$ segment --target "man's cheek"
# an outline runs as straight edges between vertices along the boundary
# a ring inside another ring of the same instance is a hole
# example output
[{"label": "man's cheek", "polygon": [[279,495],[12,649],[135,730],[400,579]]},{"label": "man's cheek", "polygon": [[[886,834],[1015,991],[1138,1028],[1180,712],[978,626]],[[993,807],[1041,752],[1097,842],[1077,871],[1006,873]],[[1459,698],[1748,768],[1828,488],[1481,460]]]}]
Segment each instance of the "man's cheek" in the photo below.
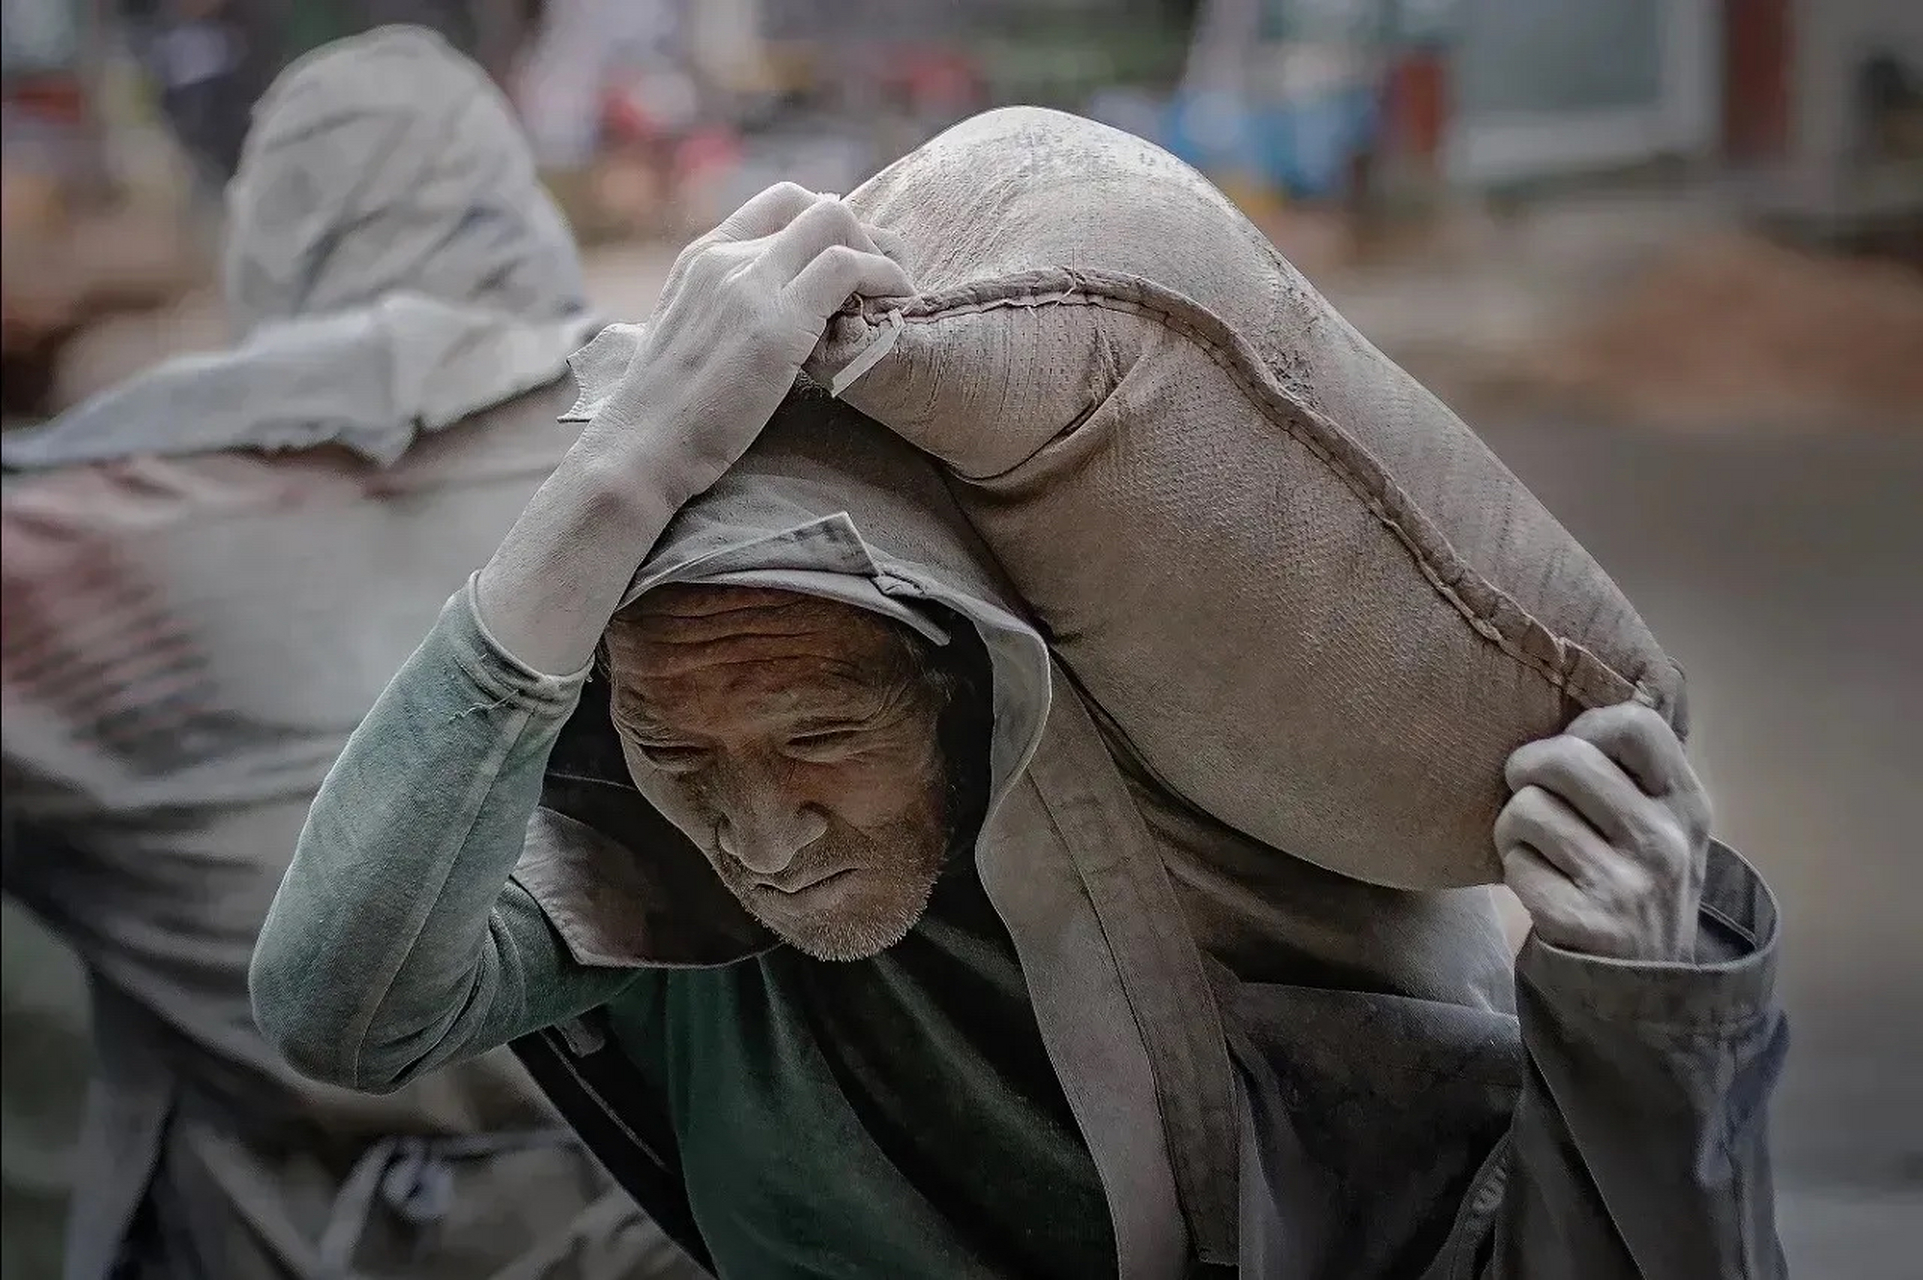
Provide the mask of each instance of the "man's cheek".
[{"label": "man's cheek", "polygon": [[936,781],[936,771],[910,756],[875,756],[839,766],[828,776],[816,779],[815,788],[824,793],[818,803],[857,827],[872,828],[920,816],[930,809]]}]

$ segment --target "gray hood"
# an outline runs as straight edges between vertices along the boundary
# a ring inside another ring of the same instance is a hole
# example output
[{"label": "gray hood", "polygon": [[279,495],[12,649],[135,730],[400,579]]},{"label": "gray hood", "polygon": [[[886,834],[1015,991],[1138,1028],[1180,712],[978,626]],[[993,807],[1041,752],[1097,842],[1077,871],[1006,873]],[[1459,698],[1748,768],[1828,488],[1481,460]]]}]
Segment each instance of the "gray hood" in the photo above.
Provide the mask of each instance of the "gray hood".
[{"label": "gray hood", "polygon": [[[957,618],[974,628],[992,664],[994,711],[986,833],[1039,747],[1051,702],[1049,648],[952,498],[936,465],[885,428],[818,390],[791,394],[755,444],[717,485],[681,511],[636,574],[623,603],[668,583],[756,584],[841,600],[893,617],[941,643]],[[516,876],[554,919],[579,925],[563,930],[579,961],[610,965],[723,963],[767,946],[771,939],[730,897],[697,849],[653,812],[630,783],[607,713],[606,692],[595,680],[550,760],[548,793]],[[612,391],[639,332],[631,325],[606,330],[574,362],[583,396],[563,420],[585,422]]]},{"label": "gray hood", "polygon": [[591,332],[579,259],[569,229],[537,178],[527,144],[506,102],[478,67],[424,28],[390,27],[325,46],[290,66],[260,101],[228,199],[223,295],[240,344],[230,352],[172,360],[38,428],[5,441],[8,468],[44,467],[135,454],[189,454],[237,447],[279,450],[341,444],[379,463],[392,463],[420,432],[436,431],[561,376],[569,353]]}]

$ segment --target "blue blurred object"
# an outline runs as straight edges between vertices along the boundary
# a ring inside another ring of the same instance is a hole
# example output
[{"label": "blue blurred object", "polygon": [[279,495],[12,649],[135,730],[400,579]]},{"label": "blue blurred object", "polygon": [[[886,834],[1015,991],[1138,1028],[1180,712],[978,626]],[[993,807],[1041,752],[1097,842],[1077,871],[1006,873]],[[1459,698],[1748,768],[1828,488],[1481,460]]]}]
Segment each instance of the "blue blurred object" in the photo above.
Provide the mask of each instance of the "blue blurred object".
[{"label": "blue blurred object", "polygon": [[1322,198],[1341,194],[1352,160],[1371,145],[1382,122],[1379,97],[1372,85],[1363,82],[1279,101],[1250,101],[1222,91],[1178,92],[1160,113],[1156,142],[1205,173],[1234,173],[1300,198]]}]

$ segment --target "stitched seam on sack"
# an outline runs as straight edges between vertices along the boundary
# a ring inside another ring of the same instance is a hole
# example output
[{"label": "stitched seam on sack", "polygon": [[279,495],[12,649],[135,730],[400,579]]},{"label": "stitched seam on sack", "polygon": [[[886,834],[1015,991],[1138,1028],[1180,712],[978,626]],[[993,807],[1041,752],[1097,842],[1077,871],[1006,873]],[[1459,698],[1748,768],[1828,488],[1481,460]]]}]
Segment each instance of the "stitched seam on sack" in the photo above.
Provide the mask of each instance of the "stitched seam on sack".
[{"label": "stitched seam on sack", "polygon": [[[1640,679],[1631,679],[1570,638],[1556,634],[1508,594],[1472,570],[1444,536],[1360,443],[1317,411],[1291,398],[1256,357],[1208,334],[1185,311],[1191,311],[1227,332],[1229,326],[1198,303],[1142,278],[1055,268],[964,286],[917,300],[898,312],[903,323],[926,324],[1007,307],[1088,306],[1149,317],[1203,349],[1243,391],[1261,414],[1320,460],[1406,548],[1429,583],[1485,640],[1581,704],[1598,707],[1620,699],[1612,689],[1595,689],[1583,659],[1651,704],[1662,705],[1662,699]],[[1492,614],[1481,612],[1457,591],[1455,584],[1467,580],[1489,593],[1497,606],[1507,605],[1522,621],[1517,637],[1505,632]],[[1564,657],[1559,666],[1523,651],[1518,638],[1532,628],[1549,638]],[[1332,452],[1329,441],[1339,441],[1377,472],[1372,478]],[[1002,293],[997,291],[1062,281],[1057,287]],[[1159,304],[1129,296],[1125,289],[1161,300]],[[864,311],[858,318],[871,329],[876,322]],[[1454,577],[1447,577],[1448,566],[1434,561],[1454,560]]]}]

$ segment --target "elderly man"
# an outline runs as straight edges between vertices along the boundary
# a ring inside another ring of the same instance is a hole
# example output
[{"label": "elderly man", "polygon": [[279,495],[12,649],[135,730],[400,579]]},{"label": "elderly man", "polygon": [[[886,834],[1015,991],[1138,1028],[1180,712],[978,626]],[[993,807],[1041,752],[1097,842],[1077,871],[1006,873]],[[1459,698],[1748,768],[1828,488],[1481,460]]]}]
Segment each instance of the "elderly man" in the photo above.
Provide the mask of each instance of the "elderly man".
[{"label": "elderly man", "polygon": [[379,1102],[295,1075],[254,1025],[245,981],[255,939],[327,767],[444,596],[483,560],[569,443],[553,423],[585,317],[577,255],[500,97],[473,65],[421,30],[392,29],[330,47],[291,68],[260,106],[230,198],[226,304],[245,336],[234,350],[169,363],[48,425],[7,439],[0,661],[7,819],[4,886],[70,942],[89,970],[97,1054],[65,1259],[68,1277],[280,1278],[674,1276],[687,1264],[596,1165],[506,1054],[434,1074]]},{"label": "elderly man", "polygon": [[[511,1042],[619,1178],[694,1255],[723,1276],[912,1276],[1741,1277],[1778,1274],[1762,1109],[1783,1050],[1772,990],[1774,908],[1752,870],[1708,836],[1708,803],[1670,729],[1633,706],[1593,712],[1510,760],[1512,798],[1492,835],[1536,929],[1514,969],[1487,892],[1396,892],[1343,879],[1261,846],[1171,796],[1060,668],[967,529],[933,466],[872,422],[790,385],[847,295],[903,296],[913,285],[840,201],[781,186],[756,198],[678,260],[641,348],[519,522],[382,695],[323,787],[256,953],[252,984],[260,1022],[303,1071],[356,1088],[385,1091],[468,1055]],[[1210,1134],[1240,1148],[1221,1179]]]}]

